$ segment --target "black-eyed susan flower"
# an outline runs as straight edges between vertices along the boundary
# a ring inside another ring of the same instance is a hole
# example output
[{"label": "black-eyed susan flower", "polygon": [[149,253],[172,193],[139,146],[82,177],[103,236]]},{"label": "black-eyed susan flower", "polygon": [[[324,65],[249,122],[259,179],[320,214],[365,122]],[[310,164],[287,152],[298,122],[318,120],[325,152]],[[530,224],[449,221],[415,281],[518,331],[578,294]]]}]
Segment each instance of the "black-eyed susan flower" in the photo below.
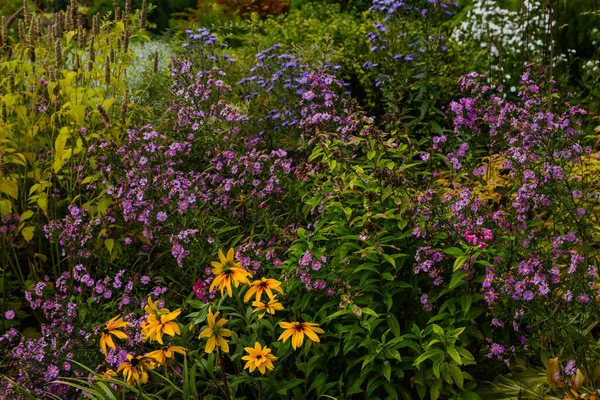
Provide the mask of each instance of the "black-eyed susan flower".
[{"label": "black-eyed susan flower", "polygon": [[115,350],[116,347],[113,341],[112,336],[121,339],[127,339],[127,335],[123,332],[117,329],[123,328],[128,326],[127,322],[123,321],[122,317],[117,316],[109,320],[102,332],[100,340],[100,347],[106,357],[107,355],[107,346]]},{"label": "black-eyed susan flower", "polygon": [[163,365],[169,360],[174,359],[175,352],[184,355],[187,349],[181,346],[167,345],[161,349],[153,351],[144,356],[154,359],[157,365]]},{"label": "black-eyed susan flower", "polygon": [[214,261],[210,263],[213,267],[212,272],[215,276],[215,277],[209,289],[211,292],[217,287],[219,288],[223,297],[225,289],[230,296],[232,295],[232,289],[231,285],[233,280],[235,287],[238,287],[240,283],[250,284],[248,277],[252,277],[251,273],[242,268],[241,264],[234,259],[234,250],[232,249],[228,250],[227,258],[219,248],[219,256],[220,262]]},{"label": "black-eyed susan flower", "polygon": [[116,377],[118,375],[114,370],[110,369],[106,371],[102,376],[104,379],[108,379]]},{"label": "black-eyed susan flower", "polygon": [[256,280],[250,284],[251,286],[247,293],[245,294],[244,299],[245,302],[248,302],[253,295],[256,294],[256,301],[260,301],[263,291],[267,294],[270,299],[272,299],[275,297],[272,291],[276,291],[283,295],[283,291],[280,286],[282,283],[274,279],[268,279],[263,276],[260,280]]},{"label": "black-eyed susan flower", "polygon": [[320,342],[320,340],[316,333],[324,334],[324,331],[318,327],[319,325],[315,323],[303,322],[280,322],[279,324],[281,328],[286,330],[279,336],[278,340],[281,340],[285,343],[289,337],[292,337],[291,342],[294,350],[302,346],[305,333],[313,342]]},{"label": "black-eyed susan flower", "polygon": [[251,374],[257,367],[262,375],[265,373],[266,369],[273,370],[274,368],[273,362],[278,358],[271,354],[271,349],[266,346],[263,349],[260,344],[261,343],[256,342],[254,348],[250,347],[245,347],[245,351],[249,354],[241,358],[247,362],[243,369],[249,368]]},{"label": "black-eyed susan flower", "polygon": [[275,314],[275,311],[280,311],[284,310],[283,305],[277,301],[277,298],[270,299],[272,300],[254,301],[251,306],[255,307],[253,311],[256,312],[263,312],[257,318],[262,319],[266,313]]},{"label": "black-eyed susan flower", "polygon": [[137,386],[138,385],[147,383],[148,379],[148,370],[154,369],[156,365],[155,361],[151,358],[144,356],[134,356],[128,353],[127,357],[127,361],[122,362],[117,369],[117,373],[123,372],[123,376],[128,384]]},{"label": "black-eyed susan flower", "polygon": [[216,346],[220,347],[223,352],[228,353],[229,351],[229,346],[225,337],[231,337],[231,331],[222,327],[227,323],[227,320],[223,318],[218,321],[216,320],[219,315],[219,311],[214,314],[210,310],[207,317],[208,327],[201,331],[198,339],[208,338],[205,348],[205,353],[212,353]]},{"label": "black-eyed susan flower", "polygon": [[148,297],[148,301],[146,307],[145,305],[144,309],[148,315],[152,314],[158,317],[162,314],[168,314],[169,310],[165,308],[159,308],[158,305],[159,302],[153,302],[151,297]]},{"label": "black-eyed susan flower", "polygon": [[149,314],[146,322],[142,323],[142,335],[145,341],[148,339],[156,341],[161,344],[163,344],[162,335],[166,334],[170,336],[180,335],[181,331],[178,323],[174,321],[181,312],[181,310],[179,309],[172,312],[167,311],[166,315],[161,313],[158,317],[154,314]]}]

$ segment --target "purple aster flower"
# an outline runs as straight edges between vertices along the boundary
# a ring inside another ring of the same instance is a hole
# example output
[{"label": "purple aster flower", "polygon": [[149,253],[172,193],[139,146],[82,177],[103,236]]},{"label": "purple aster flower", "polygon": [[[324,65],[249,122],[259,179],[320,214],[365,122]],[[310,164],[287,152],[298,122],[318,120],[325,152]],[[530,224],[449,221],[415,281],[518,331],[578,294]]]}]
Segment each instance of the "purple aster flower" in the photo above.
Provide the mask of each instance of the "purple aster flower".
[{"label": "purple aster flower", "polygon": [[576,360],[572,359],[568,361],[566,366],[565,368],[565,372],[566,374],[571,376],[575,374],[576,370]]},{"label": "purple aster flower", "polygon": [[144,285],[145,285],[149,284],[151,280],[149,276],[145,275],[141,277],[140,282]]},{"label": "purple aster flower", "polygon": [[8,320],[12,320],[15,316],[15,312],[12,310],[7,310],[5,313],[5,318]]},{"label": "purple aster flower", "polygon": [[581,293],[577,298],[580,304],[584,304],[588,303],[590,299],[589,300],[589,295],[586,293]]},{"label": "purple aster flower", "polygon": [[502,354],[503,353],[505,349],[504,346],[501,345],[496,343],[493,343],[490,348],[491,355],[492,354],[498,356]]},{"label": "purple aster flower", "polygon": [[311,267],[312,269],[316,271],[320,270],[321,266],[321,263],[317,260],[313,260]]},{"label": "purple aster flower", "polygon": [[158,221],[163,222],[167,219],[167,215],[166,213],[161,211],[162,212],[157,213],[156,217]]}]

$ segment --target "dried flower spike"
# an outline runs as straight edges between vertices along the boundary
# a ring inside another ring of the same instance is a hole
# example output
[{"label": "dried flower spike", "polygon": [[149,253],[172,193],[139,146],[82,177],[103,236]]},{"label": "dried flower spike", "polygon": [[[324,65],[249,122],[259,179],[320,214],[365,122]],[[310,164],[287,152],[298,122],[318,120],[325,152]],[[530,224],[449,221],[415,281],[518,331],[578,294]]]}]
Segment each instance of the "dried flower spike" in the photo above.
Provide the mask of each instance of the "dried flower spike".
[{"label": "dried flower spike", "polygon": [[146,21],[147,17],[147,0],[143,0],[142,3],[142,7],[140,17],[140,28],[141,30],[145,30]]},{"label": "dried flower spike", "polygon": [[106,125],[110,125],[110,118],[108,113],[104,107],[100,104],[97,105],[97,110],[98,110],[102,118],[106,124]]},{"label": "dried flower spike", "polygon": [[104,70],[104,79],[106,84],[109,85],[111,80],[111,75],[110,66],[111,68],[110,61],[110,56],[107,56],[105,59]]}]

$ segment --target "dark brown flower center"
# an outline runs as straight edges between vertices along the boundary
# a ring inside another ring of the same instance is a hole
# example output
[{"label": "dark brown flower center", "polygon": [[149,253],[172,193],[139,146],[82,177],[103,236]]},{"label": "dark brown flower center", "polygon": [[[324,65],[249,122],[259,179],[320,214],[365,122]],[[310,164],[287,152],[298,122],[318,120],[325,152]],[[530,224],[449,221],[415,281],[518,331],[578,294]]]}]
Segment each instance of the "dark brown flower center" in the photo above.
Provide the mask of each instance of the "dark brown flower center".
[{"label": "dark brown flower center", "polygon": [[256,358],[258,360],[260,360],[262,357],[262,355],[257,355]]},{"label": "dark brown flower center", "polygon": [[103,334],[109,334],[109,330],[106,328],[104,329],[103,330]]},{"label": "dark brown flower center", "polygon": [[296,326],[296,330],[301,331],[303,330],[302,323],[297,323]]},{"label": "dark brown flower center", "polygon": [[136,367],[139,363],[139,359],[135,358],[133,358],[130,362],[132,366],[132,367]]},{"label": "dark brown flower center", "polygon": [[260,284],[261,287],[266,287],[267,286],[267,282],[262,281]]}]

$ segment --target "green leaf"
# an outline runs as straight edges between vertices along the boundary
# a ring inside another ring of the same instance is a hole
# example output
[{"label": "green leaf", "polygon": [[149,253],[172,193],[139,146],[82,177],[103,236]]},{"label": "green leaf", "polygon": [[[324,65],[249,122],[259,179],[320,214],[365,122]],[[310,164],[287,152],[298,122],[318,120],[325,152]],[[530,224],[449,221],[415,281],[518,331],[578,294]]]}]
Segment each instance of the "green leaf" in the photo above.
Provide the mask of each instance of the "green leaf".
[{"label": "green leaf", "polygon": [[26,210],[28,211],[23,212],[19,221],[20,222],[22,222],[30,218],[34,215],[34,212],[30,210]]},{"label": "green leaf", "polygon": [[390,263],[394,268],[395,270],[396,268],[396,263],[394,259],[389,255],[387,254],[383,254],[384,259]]},{"label": "green leaf", "polygon": [[314,380],[309,388],[308,392],[306,393],[310,393],[312,390],[323,387],[327,380],[327,376],[329,376],[324,372],[320,372]]},{"label": "green leaf", "polygon": [[437,335],[441,337],[444,337],[445,335],[443,328],[436,324],[432,324],[433,332]]},{"label": "green leaf", "polygon": [[10,200],[3,199],[1,200],[0,201],[0,216],[4,216],[12,211],[12,204]]},{"label": "green leaf", "polygon": [[386,272],[382,274],[382,277],[387,280],[389,281],[393,281],[394,279],[394,278],[391,273],[387,272]]},{"label": "green leaf", "polygon": [[343,315],[353,314],[354,313],[350,310],[346,309],[335,312],[327,317],[329,319],[333,319]]},{"label": "green leaf", "polygon": [[459,354],[454,346],[448,346],[446,350],[448,354],[458,365],[462,365],[462,362]]},{"label": "green leaf", "polygon": [[437,380],[433,382],[430,388],[430,399],[432,400],[436,400],[439,398],[440,394],[440,390],[444,381],[438,379]]},{"label": "green leaf", "polygon": [[442,350],[438,348],[434,348],[436,349],[431,349],[422,354],[413,362],[413,366],[417,366],[419,365],[426,360],[434,356],[442,354]]},{"label": "green leaf", "polygon": [[110,238],[104,240],[104,243],[110,255],[111,254],[114,246],[114,239]]},{"label": "green leaf", "polygon": [[35,227],[33,226],[27,226],[29,227],[25,227],[21,232],[22,235],[27,242],[30,242],[32,239],[35,231]]},{"label": "green leaf", "polygon": [[468,313],[471,306],[473,300],[473,296],[470,294],[464,294],[461,298],[461,305],[462,309],[465,314]]},{"label": "green leaf", "polygon": [[387,324],[395,338],[396,338],[400,337],[400,333],[401,333],[399,324],[396,318],[393,314],[389,314],[385,317],[387,317]]},{"label": "green leaf", "polygon": [[468,261],[469,257],[468,255],[464,255],[457,257],[454,263],[453,270],[454,271],[458,270],[461,267]]},{"label": "green leaf", "polygon": [[459,257],[464,255],[464,251],[462,249],[455,247],[451,247],[443,250],[444,252],[445,253],[452,256]]},{"label": "green leaf", "polygon": [[383,362],[382,369],[383,374],[385,378],[389,381],[391,380],[391,366],[390,362],[386,360],[386,361]]},{"label": "green leaf", "polygon": [[464,383],[464,378],[461,370],[457,365],[453,364],[449,364],[448,367],[450,373],[456,385],[461,389],[463,389]]},{"label": "green leaf", "polygon": [[361,369],[362,370],[370,363],[375,359],[378,353],[371,353],[366,356],[362,364]]},{"label": "green leaf", "polygon": [[463,270],[459,270],[455,272],[454,273],[449,285],[449,289],[453,289],[461,285],[466,282],[463,278],[467,273],[467,271]]},{"label": "green leaf", "polygon": [[[393,304],[393,298],[391,293],[389,292],[387,292],[384,294],[383,301],[386,306],[388,313],[391,308],[392,308]],[[397,324],[397,321],[396,322]]]},{"label": "green leaf", "polygon": [[362,312],[365,314],[371,315],[377,317],[379,317],[379,314],[378,314],[373,310],[369,308],[362,308]]},{"label": "green leaf", "polygon": [[10,180],[3,180],[1,181],[0,182],[0,192],[4,193],[9,196],[15,199],[19,198],[18,197],[18,186],[16,181]]},{"label": "green leaf", "polygon": [[401,361],[401,356],[397,349],[388,349],[390,348],[386,349],[387,353],[393,358],[399,361]]}]

